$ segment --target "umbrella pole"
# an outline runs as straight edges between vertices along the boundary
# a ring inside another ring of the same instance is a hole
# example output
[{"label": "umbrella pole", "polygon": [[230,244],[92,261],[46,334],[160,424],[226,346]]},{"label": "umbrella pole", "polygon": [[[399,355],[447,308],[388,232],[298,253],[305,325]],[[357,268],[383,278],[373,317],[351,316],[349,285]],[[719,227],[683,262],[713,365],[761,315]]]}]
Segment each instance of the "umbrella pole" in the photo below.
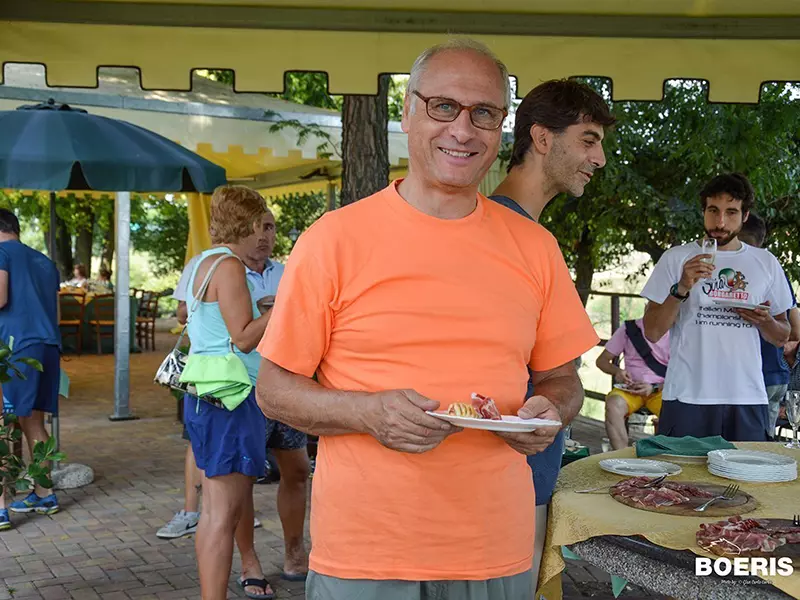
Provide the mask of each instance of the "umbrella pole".
[{"label": "umbrella pole", "polygon": [[[51,260],[58,266],[58,261],[56,239],[56,225],[57,221],[56,210],[56,191],[51,191],[49,195],[50,207],[50,224],[48,233],[49,243],[49,252]],[[56,413],[51,416],[51,434],[56,443],[56,450],[59,451],[60,441],[59,417]],[[53,470],[58,469],[58,463],[54,462],[52,466]]]},{"label": "umbrella pole", "polygon": [[129,288],[129,272],[130,266],[129,257],[130,235],[130,192],[118,192],[116,196],[115,209],[116,226],[115,231],[116,240],[115,320],[114,334],[115,338],[114,407],[114,414],[108,417],[113,421],[137,419],[131,414],[129,405],[130,381],[130,328],[131,324]]},{"label": "umbrella pole", "polygon": [[58,266],[56,239],[56,224],[57,220],[56,211],[56,193],[52,190],[49,195],[50,199],[50,223],[48,235],[49,239],[49,252],[51,260]]}]

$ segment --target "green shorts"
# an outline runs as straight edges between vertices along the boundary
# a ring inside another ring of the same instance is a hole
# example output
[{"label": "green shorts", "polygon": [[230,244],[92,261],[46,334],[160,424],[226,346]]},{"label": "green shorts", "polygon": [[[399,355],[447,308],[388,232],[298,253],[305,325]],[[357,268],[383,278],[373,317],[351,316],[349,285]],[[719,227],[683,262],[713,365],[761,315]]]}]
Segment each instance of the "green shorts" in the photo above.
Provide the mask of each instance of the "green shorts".
[{"label": "green shorts", "polygon": [[341,579],[320,574],[310,571],[306,583],[306,600],[391,600],[531,600],[534,595],[531,570],[520,574],[487,580],[465,581],[458,580],[430,581],[417,582],[394,580],[357,580]]}]

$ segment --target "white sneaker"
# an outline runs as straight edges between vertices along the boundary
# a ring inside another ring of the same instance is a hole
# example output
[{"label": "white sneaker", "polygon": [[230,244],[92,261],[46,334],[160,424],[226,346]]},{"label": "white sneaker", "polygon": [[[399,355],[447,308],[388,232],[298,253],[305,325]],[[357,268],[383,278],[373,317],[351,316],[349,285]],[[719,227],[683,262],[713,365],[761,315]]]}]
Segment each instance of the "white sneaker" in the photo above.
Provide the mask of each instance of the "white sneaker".
[{"label": "white sneaker", "polygon": [[261,527],[261,522],[257,519],[259,518],[254,518],[254,529],[257,528]]},{"label": "white sneaker", "polygon": [[163,527],[156,533],[157,537],[163,539],[172,539],[181,537],[185,535],[191,534],[196,532],[199,519],[199,513],[191,513],[181,510]]}]

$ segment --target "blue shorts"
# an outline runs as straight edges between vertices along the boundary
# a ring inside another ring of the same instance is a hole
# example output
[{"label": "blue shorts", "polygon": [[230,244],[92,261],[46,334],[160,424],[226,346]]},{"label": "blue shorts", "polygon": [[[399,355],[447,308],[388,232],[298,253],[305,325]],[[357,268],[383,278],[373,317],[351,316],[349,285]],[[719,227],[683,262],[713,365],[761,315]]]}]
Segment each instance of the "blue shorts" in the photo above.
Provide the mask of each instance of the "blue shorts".
[{"label": "blue shorts", "polygon": [[266,447],[271,449],[286,450],[295,450],[307,447],[307,435],[281,422],[270,419],[266,419],[266,432],[267,438],[266,443]]},{"label": "blue shorts", "polygon": [[692,436],[699,437],[720,436],[729,442],[742,441],[769,441],[771,435],[768,420],[768,404],[748,405],[701,405],[685,403],[678,400],[665,401],[662,404],[658,427],[659,434],[674,437]]},{"label": "blue shorts", "polygon": [[197,467],[205,472],[206,478],[237,473],[252,477],[262,476],[265,472],[266,450],[266,419],[256,403],[254,389],[247,398],[233,412],[217,407],[187,394],[184,398],[184,422],[188,431]]},{"label": "blue shorts", "polygon": [[536,506],[549,504],[551,500],[560,470],[565,444],[565,433],[562,429],[548,448],[541,452],[527,457],[527,461],[532,471],[534,481],[536,500]]},{"label": "blue shorts", "polygon": [[60,352],[57,345],[34,344],[14,353],[13,358],[29,357],[37,360],[43,367],[42,373],[26,364],[14,363],[25,377],[24,381],[10,372],[11,380],[3,385],[3,394],[7,400],[13,414],[19,417],[29,417],[34,410],[58,414],[58,395],[61,377],[60,370]]}]

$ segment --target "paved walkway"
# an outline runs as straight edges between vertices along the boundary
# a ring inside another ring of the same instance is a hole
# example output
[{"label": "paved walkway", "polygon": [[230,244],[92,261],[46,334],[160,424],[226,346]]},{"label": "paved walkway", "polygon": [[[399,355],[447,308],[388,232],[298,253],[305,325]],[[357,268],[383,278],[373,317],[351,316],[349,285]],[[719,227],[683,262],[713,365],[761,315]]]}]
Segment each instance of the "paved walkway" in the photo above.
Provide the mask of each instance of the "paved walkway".
[{"label": "paved walkway", "polygon": [[[151,383],[155,370],[174,339],[163,335],[158,337],[157,351],[131,356],[131,406],[139,421],[109,422],[113,401],[113,356],[67,356],[63,365],[71,378],[71,398],[62,404],[61,430],[63,451],[67,453],[67,462],[90,465],[95,471],[95,483],[83,488],[59,492],[62,511],[51,517],[36,515],[11,515],[15,528],[0,534],[0,598],[60,600],[196,599],[200,597],[193,536],[170,541],[157,539],[154,532],[182,507],[184,454],[186,442],[181,439],[181,427],[176,421],[176,404],[170,393]],[[279,580],[283,557],[282,533],[275,506],[276,485],[255,486],[255,510],[264,527],[255,532],[256,546],[265,572],[281,600],[304,598],[303,584]],[[565,600],[590,597],[612,598],[609,577],[584,563],[571,562],[564,577]],[[238,554],[234,559],[229,598],[244,597],[234,582],[239,573]],[[637,588],[624,591],[623,598],[654,597]]]}]

